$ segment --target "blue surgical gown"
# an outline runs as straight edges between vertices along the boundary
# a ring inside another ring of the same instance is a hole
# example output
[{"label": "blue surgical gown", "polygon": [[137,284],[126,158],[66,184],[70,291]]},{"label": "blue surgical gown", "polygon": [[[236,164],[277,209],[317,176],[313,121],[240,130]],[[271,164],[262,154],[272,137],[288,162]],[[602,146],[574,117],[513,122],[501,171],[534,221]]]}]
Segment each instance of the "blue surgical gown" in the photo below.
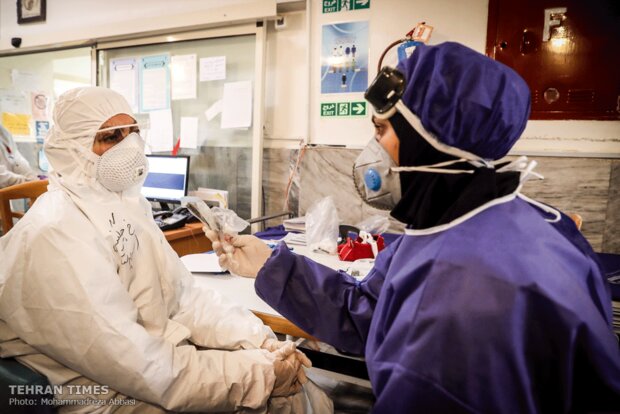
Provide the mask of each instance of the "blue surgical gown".
[{"label": "blue surgical gown", "polygon": [[425,234],[406,234],[379,254],[372,272],[361,282],[344,273],[331,269],[291,252],[281,244],[260,271],[255,284],[258,295],[287,318],[306,331],[341,350],[364,355],[376,400],[374,413],[548,413],[581,412],[602,408],[620,411],[620,348],[611,328],[611,308],[609,292],[598,264],[577,232],[570,232],[568,226],[547,223],[538,209],[518,198],[511,201],[493,206],[450,228]]}]

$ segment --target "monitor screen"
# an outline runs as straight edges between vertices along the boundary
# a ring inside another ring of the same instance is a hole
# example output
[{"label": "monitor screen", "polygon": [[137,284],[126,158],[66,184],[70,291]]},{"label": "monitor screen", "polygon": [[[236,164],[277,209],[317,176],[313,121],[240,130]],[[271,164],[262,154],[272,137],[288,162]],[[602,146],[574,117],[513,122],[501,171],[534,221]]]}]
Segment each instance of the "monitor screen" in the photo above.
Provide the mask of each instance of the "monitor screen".
[{"label": "monitor screen", "polygon": [[141,191],[144,196],[150,201],[173,202],[179,202],[181,198],[187,195],[187,191],[189,174],[189,156],[147,155],[149,163],[149,171]]}]

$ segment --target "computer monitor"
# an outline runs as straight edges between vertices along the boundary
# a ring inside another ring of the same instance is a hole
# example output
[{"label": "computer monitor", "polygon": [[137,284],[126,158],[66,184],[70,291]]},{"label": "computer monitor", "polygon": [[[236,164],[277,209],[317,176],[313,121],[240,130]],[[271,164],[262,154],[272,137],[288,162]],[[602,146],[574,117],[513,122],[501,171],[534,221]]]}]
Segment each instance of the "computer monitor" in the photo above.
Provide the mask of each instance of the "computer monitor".
[{"label": "computer monitor", "polygon": [[169,210],[167,203],[180,203],[180,199],[187,195],[189,172],[189,156],[147,155],[149,163],[149,171],[141,191],[144,196],[150,201],[159,202],[163,210]]}]

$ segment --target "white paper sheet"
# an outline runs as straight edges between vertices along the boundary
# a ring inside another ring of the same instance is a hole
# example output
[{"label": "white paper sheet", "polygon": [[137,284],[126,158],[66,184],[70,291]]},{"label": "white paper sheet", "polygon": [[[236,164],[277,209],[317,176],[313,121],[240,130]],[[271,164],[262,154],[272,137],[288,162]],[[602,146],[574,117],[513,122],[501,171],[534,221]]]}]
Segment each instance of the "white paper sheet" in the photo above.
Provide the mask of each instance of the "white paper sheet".
[{"label": "white paper sheet", "polygon": [[15,90],[28,91],[35,91],[41,89],[41,77],[36,73],[28,72],[16,69],[12,69],[11,72],[12,85]]},{"label": "white paper sheet", "polygon": [[191,54],[189,55],[179,55],[171,57],[171,96],[172,100],[191,99],[195,99],[197,96],[197,81],[196,64],[197,54]]},{"label": "white paper sheet", "polygon": [[239,82],[224,83],[223,98],[223,104],[221,120],[221,129],[236,128],[247,128],[251,126],[252,118],[252,85],[251,81],[239,81]]},{"label": "white paper sheet", "polygon": [[212,104],[205,112],[205,116],[206,116],[208,121],[210,121],[216,116],[222,112],[222,103],[223,103],[222,99],[221,99]]},{"label": "white paper sheet", "polygon": [[226,79],[226,56],[218,56],[216,57],[209,57],[200,59],[200,82],[208,81],[217,80],[222,80]]},{"label": "white paper sheet", "polygon": [[0,89],[0,112],[21,113],[27,113],[31,110],[30,106],[30,102],[27,100],[25,95],[13,89]]},{"label": "white paper sheet", "polygon": [[187,255],[180,258],[185,266],[190,272],[201,273],[223,273],[227,271],[220,267],[218,262],[218,258],[216,254],[212,252],[208,253],[204,253]]},{"label": "white paper sheet", "polygon": [[171,151],[173,147],[173,127],[172,114],[170,109],[149,111],[149,127],[148,132],[146,135],[146,142],[152,152],[167,151]]},{"label": "white paper sheet", "polygon": [[190,148],[194,149],[197,148],[198,130],[198,117],[181,117],[180,124],[180,136],[181,142],[180,146],[183,148]]},{"label": "white paper sheet", "polygon": [[141,69],[141,88],[140,92],[141,100],[141,111],[146,112],[155,110],[166,109],[170,107],[169,102],[170,95],[169,92],[169,69],[168,64],[169,60],[169,56],[165,55],[159,56],[150,56],[142,58]]},{"label": "white paper sheet", "polygon": [[121,94],[128,102],[135,113],[139,111],[137,87],[138,79],[138,69],[137,71],[138,62],[137,58],[124,58],[122,59],[112,59],[110,62],[110,88]]}]

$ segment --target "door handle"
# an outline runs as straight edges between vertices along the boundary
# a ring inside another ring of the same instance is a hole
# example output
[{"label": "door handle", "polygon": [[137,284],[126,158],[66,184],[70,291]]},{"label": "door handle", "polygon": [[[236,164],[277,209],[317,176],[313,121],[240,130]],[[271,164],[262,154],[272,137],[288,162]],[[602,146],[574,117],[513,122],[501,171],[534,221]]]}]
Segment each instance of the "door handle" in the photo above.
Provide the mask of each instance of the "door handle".
[{"label": "door handle", "polygon": [[522,34],[520,46],[520,53],[523,55],[536,51],[535,36],[533,32],[528,31],[528,29],[524,29]]}]

